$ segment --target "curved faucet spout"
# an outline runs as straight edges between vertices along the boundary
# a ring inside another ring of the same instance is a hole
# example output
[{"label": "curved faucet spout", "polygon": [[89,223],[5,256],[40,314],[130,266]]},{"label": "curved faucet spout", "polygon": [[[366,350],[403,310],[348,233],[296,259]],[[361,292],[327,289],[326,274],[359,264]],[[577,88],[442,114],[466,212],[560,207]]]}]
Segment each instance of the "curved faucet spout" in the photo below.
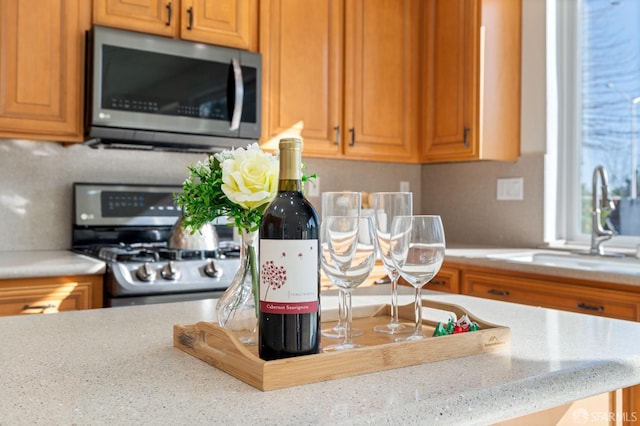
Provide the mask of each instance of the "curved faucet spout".
[{"label": "curved faucet spout", "polygon": [[[602,243],[612,238],[616,233],[612,230],[605,230],[602,226],[601,217],[602,211],[611,211],[615,210],[615,206],[609,197],[608,192],[608,176],[604,167],[600,165],[594,169],[592,183],[592,210],[591,214],[592,218],[591,246],[590,251],[591,254],[604,255],[604,250]],[[598,197],[598,178],[600,178],[601,184],[601,197]]]}]

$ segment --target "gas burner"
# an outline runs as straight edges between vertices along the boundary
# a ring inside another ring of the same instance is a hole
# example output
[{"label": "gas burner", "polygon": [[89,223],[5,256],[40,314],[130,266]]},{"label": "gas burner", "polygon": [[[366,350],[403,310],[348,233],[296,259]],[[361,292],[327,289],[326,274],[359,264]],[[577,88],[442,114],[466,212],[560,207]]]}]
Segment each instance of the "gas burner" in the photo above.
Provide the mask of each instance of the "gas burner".
[{"label": "gas burner", "polygon": [[99,248],[96,253],[97,253],[98,258],[108,261],[129,262],[156,262],[160,260],[160,257],[157,249],[151,248],[135,248],[131,246],[123,245],[118,246],[107,246]]},{"label": "gas burner", "polygon": [[219,258],[220,254],[218,250],[194,250],[174,249],[170,249],[159,249],[158,252],[159,256],[163,259],[172,260],[202,260]]}]

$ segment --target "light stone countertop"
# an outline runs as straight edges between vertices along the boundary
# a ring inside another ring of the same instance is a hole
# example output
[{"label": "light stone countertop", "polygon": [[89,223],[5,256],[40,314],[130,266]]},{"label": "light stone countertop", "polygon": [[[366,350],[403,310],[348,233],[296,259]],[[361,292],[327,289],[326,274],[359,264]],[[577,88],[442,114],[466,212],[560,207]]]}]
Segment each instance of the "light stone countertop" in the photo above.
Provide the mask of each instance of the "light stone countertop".
[{"label": "light stone countertop", "polygon": [[[446,249],[445,261],[466,265],[500,269],[578,279],[607,282],[625,285],[632,287],[636,286],[640,287],[640,274],[618,273],[595,270],[590,270],[554,265],[509,261],[507,257],[518,254],[525,255],[533,253],[540,254],[567,254],[568,250],[525,248],[470,247],[454,246]],[[627,261],[640,264],[640,259],[627,258]],[[595,255],[592,259],[599,259]]]},{"label": "light stone countertop", "polygon": [[[546,409],[590,396],[640,383],[640,340],[629,336],[640,336],[640,323],[630,322],[442,293],[424,292],[425,297],[464,306],[481,320],[511,327],[511,349],[503,351],[266,392],[262,392],[173,347],[172,325],[214,319],[215,300],[211,300],[0,318],[3,348],[0,354],[0,423],[9,425],[29,423],[94,425],[147,424],[257,424],[278,425],[323,424],[486,424]],[[388,303],[388,286],[358,288],[354,302],[359,305]],[[323,293],[323,308],[335,308],[336,296]],[[410,301],[412,296],[402,295],[400,304]]]},{"label": "light stone countertop", "polygon": [[0,252],[0,279],[11,279],[75,275],[83,275],[104,274],[106,267],[105,262],[66,250],[56,250],[54,251],[8,251]]}]

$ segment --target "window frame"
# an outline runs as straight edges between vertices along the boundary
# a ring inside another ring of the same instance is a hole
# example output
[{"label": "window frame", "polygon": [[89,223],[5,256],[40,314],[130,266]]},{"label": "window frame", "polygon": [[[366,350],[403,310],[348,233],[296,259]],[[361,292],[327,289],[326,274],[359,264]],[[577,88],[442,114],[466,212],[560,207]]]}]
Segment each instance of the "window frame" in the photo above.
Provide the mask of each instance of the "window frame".
[{"label": "window frame", "polygon": [[[582,215],[580,172],[582,137],[582,123],[580,107],[582,103],[581,90],[582,81],[580,68],[582,60],[580,45],[581,24],[580,19],[582,14],[583,0],[547,0],[548,26],[547,60],[549,60],[547,78],[547,91],[549,95],[548,110],[548,123],[554,123],[557,128],[556,139],[548,138],[547,147],[548,164],[555,167],[558,183],[557,187],[553,188],[547,184],[547,189],[554,194],[556,206],[556,221],[551,232],[545,233],[554,236],[546,240],[551,243],[561,242],[571,245],[591,245],[591,234],[582,232],[580,220],[574,220]],[[640,236],[616,236],[604,243],[605,250],[634,248],[640,245]]]}]

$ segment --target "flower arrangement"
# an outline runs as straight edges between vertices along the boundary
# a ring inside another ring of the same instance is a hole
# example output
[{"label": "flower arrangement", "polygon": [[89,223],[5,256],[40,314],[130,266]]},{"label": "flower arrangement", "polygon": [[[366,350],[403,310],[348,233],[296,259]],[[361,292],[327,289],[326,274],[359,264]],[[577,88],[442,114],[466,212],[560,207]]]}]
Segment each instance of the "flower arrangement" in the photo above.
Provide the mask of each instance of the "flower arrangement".
[{"label": "flower arrangement", "polygon": [[[239,335],[239,339],[246,344],[255,344],[255,334],[257,323],[259,284],[257,253],[257,234],[265,209],[276,196],[278,187],[279,163],[278,156],[262,151],[258,144],[254,143],[247,146],[210,155],[207,160],[188,167],[189,175],[183,184],[183,193],[175,195],[175,201],[183,210],[183,226],[190,228],[190,232],[194,233],[218,217],[227,217],[241,232],[242,241],[241,250],[241,265],[232,283],[217,303],[218,321],[221,326],[233,330]],[[311,176],[302,176],[303,182],[316,178],[315,174]]]},{"label": "flower arrangement", "polygon": [[227,217],[233,220],[233,224],[241,230],[255,232],[259,227],[264,210],[277,194],[279,165],[277,156],[263,152],[255,142],[246,148],[239,148],[210,155],[207,160],[188,167],[190,174],[183,184],[183,193],[176,196],[177,204],[183,209],[185,226],[190,227],[192,233],[219,217]]}]

